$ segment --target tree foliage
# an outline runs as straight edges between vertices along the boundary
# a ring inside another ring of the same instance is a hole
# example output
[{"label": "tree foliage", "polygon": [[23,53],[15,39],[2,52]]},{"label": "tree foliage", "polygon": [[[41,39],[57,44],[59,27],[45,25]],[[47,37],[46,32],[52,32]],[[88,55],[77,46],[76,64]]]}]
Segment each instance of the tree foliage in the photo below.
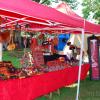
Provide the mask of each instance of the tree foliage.
[{"label": "tree foliage", "polygon": [[82,10],[84,17],[84,18],[88,19],[91,15],[93,19],[95,19],[100,25],[100,0],[83,0],[82,6],[83,4],[83,10]]},{"label": "tree foliage", "polygon": [[[66,2],[72,7],[70,8],[75,9],[76,8],[78,4],[77,0],[61,0]],[[59,2],[59,0],[34,0],[32,1],[39,2],[42,4],[47,4],[48,5],[52,2]]]},{"label": "tree foliage", "polygon": [[77,7],[78,3],[78,1],[76,0],[61,0],[66,2],[72,7],[70,8],[75,9]]},{"label": "tree foliage", "polygon": [[51,1],[52,0],[31,0],[42,4],[44,4],[49,5]]}]

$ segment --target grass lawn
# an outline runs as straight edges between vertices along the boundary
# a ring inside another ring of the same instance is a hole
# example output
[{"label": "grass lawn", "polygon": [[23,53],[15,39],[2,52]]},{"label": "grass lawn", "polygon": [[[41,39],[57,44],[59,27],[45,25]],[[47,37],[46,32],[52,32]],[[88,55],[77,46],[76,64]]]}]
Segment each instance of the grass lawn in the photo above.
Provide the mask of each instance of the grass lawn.
[{"label": "grass lawn", "polygon": [[[91,81],[88,76],[87,79],[83,81],[81,81],[80,88],[80,95],[79,99],[80,98],[79,100],[100,100],[100,81]],[[76,92],[76,87],[63,87],[65,88],[61,88],[60,91],[61,92],[60,96],[54,92],[53,91],[53,96],[51,100],[75,100]],[[11,51],[13,52],[4,51],[3,54],[3,60],[8,61],[12,61],[13,65],[17,68],[20,68],[21,67],[20,62],[20,58],[22,57],[23,53],[23,51]],[[40,97],[35,100],[48,100],[48,98],[44,96]]]},{"label": "grass lawn", "polygon": [[23,50],[18,50],[20,51],[16,50],[14,51],[3,51],[3,61],[11,61],[14,66],[14,67],[19,68],[21,67],[20,63],[20,59],[23,55],[24,54]]},{"label": "grass lawn", "polygon": [[[87,77],[87,79],[83,81],[81,81],[80,88],[80,95],[79,100],[100,100],[100,81],[90,81],[89,77]],[[60,89],[61,95],[60,96],[53,92],[53,95],[52,100],[75,100],[76,95],[76,91],[77,87],[65,87]],[[35,100],[48,100],[48,98],[44,96],[41,97]]]}]

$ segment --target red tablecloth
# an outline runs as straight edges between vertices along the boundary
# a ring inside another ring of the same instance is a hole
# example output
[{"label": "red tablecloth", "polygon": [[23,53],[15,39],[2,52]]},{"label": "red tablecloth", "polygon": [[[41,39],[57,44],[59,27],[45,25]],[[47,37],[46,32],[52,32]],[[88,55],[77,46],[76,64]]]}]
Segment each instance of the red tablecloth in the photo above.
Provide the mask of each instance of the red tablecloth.
[{"label": "red tablecloth", "polygon": [[[23,79],[14,79],[10,80],[0,81],[0,100],[33,100],[33,99],[45,94],[46,94],[57,89],[62,87],[66,85],[69,85],[77,81],[78,77],[78,68],[80,67],[76,66],[74,67],[66,68],[66,69],[58,71],[52,72],[47,73],[39,75],[36,75],[32,77]],[[89,69],[89,64],[84,64],[82,67],[81,80],[85,79],[88,71]]]}]

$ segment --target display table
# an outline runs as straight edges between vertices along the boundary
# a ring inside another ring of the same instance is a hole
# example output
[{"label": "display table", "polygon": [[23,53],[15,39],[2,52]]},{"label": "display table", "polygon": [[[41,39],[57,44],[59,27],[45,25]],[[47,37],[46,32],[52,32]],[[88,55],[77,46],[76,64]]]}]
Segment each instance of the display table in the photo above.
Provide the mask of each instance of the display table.
[{"label": "display table", "polygon": [[[36,75],[28,78],[20,79],[14,79],[2,81],[0,81],[0,100],[32,100],[38,97],[49,93],[50,92],[54,91],[59,88],[63,87],[63,86],[72,84],[76,82],[77,82],[78,76],[78,68],[79,68],[78,66],[74,66],[74,67],[67,68],[63,70],[52,72],[45,73],[40,75]],[[89,64],[84,64],[82,67],[81,80],[84,80],[86,78],[88,70],[89,70]]]},{"label": "display table", "polygon": [[66,62],[68,59],[66,55],[64,55],[55,54],[53,55],[44,55],[44,61],[46,65],[48,61],[51,61],[56,60],[60,57],[61,57],[65,58]]}]

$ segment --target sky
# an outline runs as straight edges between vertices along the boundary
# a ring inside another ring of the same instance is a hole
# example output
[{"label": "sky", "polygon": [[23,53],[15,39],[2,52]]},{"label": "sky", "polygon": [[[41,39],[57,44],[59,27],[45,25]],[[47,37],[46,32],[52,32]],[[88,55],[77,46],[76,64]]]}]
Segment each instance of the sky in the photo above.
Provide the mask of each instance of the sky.
[{"label": "sky", "polygon": [[80,16],[83,17],[82,12],[82,5],[81,7],[82,0],[76,0],[80,3],[79,4],[77,8],[77,10],[73,10]]},{"label": "sky", "polygon": [[[75,14],[77,14],[82,17],[83,16],[82,13],[82,5],[81,7],[82,0],[76,0],[80,3],[79,4],[77,8],[78,9],[73,11],[77,13]],[[62,2],[62,1],[59,0],[59,3],[57,3],[53,2],[50,6],[55,8],[58,4]]]}]

